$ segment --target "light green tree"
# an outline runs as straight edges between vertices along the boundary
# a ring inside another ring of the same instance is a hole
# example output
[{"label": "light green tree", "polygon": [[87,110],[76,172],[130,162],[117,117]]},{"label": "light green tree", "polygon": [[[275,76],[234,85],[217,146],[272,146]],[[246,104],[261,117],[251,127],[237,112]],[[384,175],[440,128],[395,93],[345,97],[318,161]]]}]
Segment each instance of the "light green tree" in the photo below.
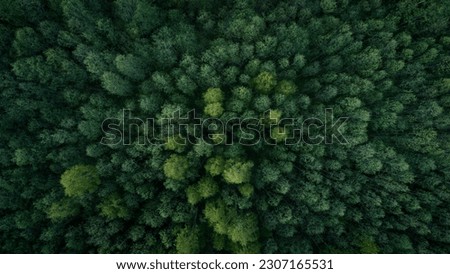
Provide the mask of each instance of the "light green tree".
[{"label": "light green tree", "polygon": [[208,104],[213,103],[222,102],[224,98],[222,90],[219,88],[209,88],[204,94],[203,96],[204,102]]},{"label": "light green tree", "polygon": [[184,179],[185,178],[185,174],[189,167],[189,163],[187,159],[184,157],[179,155],[173,154],[165,161],[163,168],[165,176],[170,179],[177,180],[179,181]]},{"label": "light green tree", "polygon": [[252,161],[244,161],[232,159],[230,159],[226,161],[224,169],[223,174],[222,174],[225,181],[230,184],[239,184],[243,183],[251,181],[250,180],[251,174],[251,170],[253,166],[254,165]]},{"label": "light green tree", "polygon": [[191,185],[186,189],[186,193],[187,199],[189,204],[194,205],[201,201],[202,198],[200,193],[199,192],[199,188],[197,184],[193,185]]},{"label": "light green tree", "polygon": [[277,84],[276,91],[277,92],[286,95],[291,95],[295,93],[297,88],[294,82],[287,80],[282,80]]},{"label": "light green tree", "polygon": [[199,181],[198,186],[198,191],[201,197],[204,198],[208,198],[214,196],[219,190],[219,186],[215,180],[211,177],[204,177]]},{"label": "light green tree", "polygon": [[227,214],[226,206],[222,200],[218,200],[214,201],[210,201],[206,203],[204,210],[204,215],[209,224],[211,225],[216,233],[223,235],[227,233],[228,229],[228,224],[230,220]]},{"label": "light green tree", "polygon": [[200,242],[199,240],[200,236],[200,232],[199,228],[196,227],[192,228],[185,227],[178,232],[175,242],[177,254],[191,254],[198,253],[200,250]]},{"label": "light green tree", "polygon": [[257,240],[258,234],[258,228],[257,219],[254,214],[248,213],[250,214],[236,216],[236,218],[232,218],[232,221],[228,230],[228,234],[230,239],[234,242],[241,244],[242,246],[246,246],[248,244]]},{"label": "light green tree", "polygon": [[263,72],[262,72],[257,76],[253,79],[254,88],[258,91],[262,93],[266,94],[272,91],[275,87],[277,82],[276,81],[276,76],[272,73],[265,71]]},{"label": "light green tree", "polygon": [[278,143],[282,142],[286,140],[288,136],[287,129],[286,131],[285,127],[278,126],[271,128],[271,138],[275,140]]},{"label": "light green tree", "polygon": [[174,151],[179,152],[179,153],[183,151],[185,147],[183,138],[181,136],[177,135],[175,136],[171,136],[166,139],[166,144],[165,142],[164,147],[165,149]]},{"label": "light green tree", "polygon": [[100,203],[98,207],[100,211],[101,215],[102,215],[110,219],[123,218],[127,218],[125,217],[129,216],[129,212],[126,206],[118,193],[115,193],[108,196]]},{"label": "light green tree", "polygon": [[205,166],[205,170],[212,176],[216,176],[221,174],[223,171],[225,163],[225,161],[222,156],[217,156],[208,159]]},{"label": "light green tree", "polygon": [[78,213],[79,207],[72,199],[66,197],[61,200],[53,203],[52,203],[47,212],[47,216],[52,220],[55,221],[64,219],[70,217],[74,216]]},{"label": "light green tree", "polygon": [[222,104],[218,102],[214,103],[210,103],[205,106],[204,110],[205,114],[206,114],[212,117],[218,117],[222,114],[224,110]]},{"label": "light green tree", "polygon": [[244,197],[248,198],[252,196],[254,192],[254,188],[251,184],[247,183],[239,185],[239,191]]},{"label": "light green tree", "polygon": [[100,179],[94,166],[86,165],[77,165],[67,170],[62,174],[60,182],[64,189],[65,194],[70,197],[80,197],[86,194],[94,192],[100,184]]}]

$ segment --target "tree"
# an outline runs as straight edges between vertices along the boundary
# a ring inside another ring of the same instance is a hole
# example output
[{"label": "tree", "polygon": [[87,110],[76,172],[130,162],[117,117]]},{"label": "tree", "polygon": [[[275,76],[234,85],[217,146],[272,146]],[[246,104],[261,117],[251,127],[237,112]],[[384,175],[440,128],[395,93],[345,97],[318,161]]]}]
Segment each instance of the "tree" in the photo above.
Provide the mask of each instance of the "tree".
[{"label": "tree", "polygon": [[320,5],[324,13],[330,13],[335,11],[336,7],[336,1],[334,0],[321,0],[320,3]]},{"label": "tree", "polygon": [[226,182],[230,184],[240,184],[248,182],[250,179],[251,174],[251,170],[254,165],[253,162],[249,161],[245,161],[232,159],[227,159],[229,160],[226,160],[224,169],[223,173],[223,177]]},{"label": "tree", "polygon": [[265,95],[261,95],[257,97],[256,97],[254,102],[254,106],[255,110],[259,112],[263,112],[270,109],[271,103],[271,101],[269,97]]},{"label": "tree", "polygon": [[382,61],[380,51],[377,49],[371,48],[367,48],[359,54],[352,58],[352,62],[355,70],[369,71],[371,72],[377,69],[378,69],[381,64]]},{"label": "tree", "polygon": [[105,72],[102,76],[101,81],[102,79],[102,84],[103,88],[110,92],[112,94],[120,96],[125,96],[130,94],[132,90],[132,84],[128,81],[124,79],[120,76],[112,72]]},{"label": "tree", "polygon": [[189,163],[187,159],[184,157],[179,155],[173,154],[165,161],[163,168],[164,172],[164,173],[167,178],[179,181],[185,179],[185,175],[189,167]]},{"label": "tree", "polygon": [[186,193],[187,199],[189,204],[194,205],[201,201],[202,197],[200,193],[199,192],[199,186],[197,185],[191,185],[186,189]]},{"label": "tree", "polygon": [[183,75],[178,79],[177,84],[177,88],[186,94],[192,95],[197,88],[197,84],[191,79],[187,76],[185,75]]},{"label": "tree", "polygon": [[216,103],[224,101],[222,100],[224,99],[222,90],[219,88],[210,88],[204,93],[203,98],[206,104],[212,103]]},{"label": "tree", "polygon": [[266,111],[264,116],[263,117],[262,122],[266,125],[278,125],[280,122],[282,115],[282,111],[277,109],[268,109],[270,110]]},{"label": "tree", "polygon": [[219,117],[224,111],[224,110],[221,103],[209,103],[211,104],[207,104],[204,109],[205,114],[209,115],[211,117]]},{"label": "tree", "polygon": [[238,214],[235,210],[226,207],[222,200],[218,200],[206,203],[204,213],[205,217],[213,227],[216,233],[226,235],[232,241],[240,245],[245,246],[257,240],[258,232],[257,218],[252,214]]},{"label": "tree", "polygon": [[144,1],[127,1],[119,0],[114,2],[115,6],[115,11],[120,18],[126,23],[127,28],[127,32],[134,37],[138,37],[147,35],[159,25],[159,19],[161,14],[158,7],[152,5]]},{"label": "tree", "polygon": [[253,81],[254,87],[256,90],[264,94],[269,94],[276,85],[276,79],[274,74],[264,71],[266,72],[262,72],[257,76],[255,77]]},{"label": "tree", "polygon": [[232,90],[233,95],[234,95],[240,100],[245,102],[249,102],[251,100],[252,96],[251,90],[245,87],[241,86]]},{"label": "tree", "polygon": [[205,114],[206,114],[212,117],[218,117],[222,114],[224,110],[222,106],[223,96],[223,92],[218,88],[211,88],[207,90],[203,96],[206,105],[204,109]]},{"label": "tree", "polygon": [[212,201],[206,203],[203,213],[208,222],[213,228],[217,234],[226,235],[228,228],[228,223],[230,220],[226,210],[226,206],[221,199],[220,200]]},{"label": "tree", "polygon": [[375,242],[369,237],[362,237],[362,238],[359,244],[358,245],[360,248],[360,252],[363,254],[375,254],[379,253],[379,248]]},{"label": "tree", "polygon": [[176,136],[172,136],[168,137],[166,142],[164,146],[166,148],[164,149],[175,151],[179,153],[183,152],[183,151],[185,148],[185,144],[184,144],[186,140],[184,140],[181,136],[177,135]]},{"label": "tree", "polygon": [[97,189],[100,184],[100,179],[94,166],[80,164],[72,167],[64,172],[61,177],[60,183],[64,187],[64,191],[67,196],[72,197],[80,197],[86,194],[92,193]]},{"label": "tree", "polygon": [[277,126],[278,127],[272,127],[271,132],[271,138],[275,140],[277,143],[286,141],[286,140],[288,137],[288,133],[285,127],[281,127]]},{"label": "tree", "polygon": [[191,254],[198,253],[200,250],[200,242],[199,244],[200,236],[200,232],[199,228],[196,227],[192,228],[184,227],[186,228],[181,229],[176,238],[176,249],[178,254]]},{"label": "tree", "polygon": [[219,192],[219,186],[218,184],[213,178],[209,177],[204,177],[199,181],[198,186],[198,191],[199,195],[203,198],[209,198],[213,196],[218,192]]},{"label": "tree", "polygon": [[54,221],[59,221],[77,215],[78,211],[79,211],[79,207],[74,201],[69,198],[63,198],[61,201],[53,202],[47,212],[48,218],[49,218]]},{"label": "tree", "polygon": [[118,193],[114,193],[109,195],[98,205],[101,215],[102,215],[110,219],[121,218],[125,218],[129,216],[129,212],[126,206]]},{"label": "tree", "polygon": [[15,39],[13,42],[12,46],[16,52],[17,55],[23,57],[35,55],[45,48],[45,44],[41,39],[38,33],[34,32],[36,31],[29,27],[25,27],[17,30]]},{"label": "tree", "polygon": [[257,235],[258,230],[257,219],[253,214],[244,215],[239,217],[233,221],[230,227],[229,236],[232,241],[240,244],[245,246],[252,242],[255,242],[257,239],[258,233]]},{"label": "tree", "polygon": [[217,156],[208,159],[205,166],[205,170],[212,176],[216,176],[221,175],[224,169],[225,161],[222,156]]},{"label": "tree", "polygon": [[146,77],[145,70],[145,64],[142,59],[131,54],[126,54],[128,55],[120,55],[116,56],[115,61],[116,68],[117,68],[119,72],[131,79],[138,81],[142,80]]},{"label": "tree", "polygon": [[252,196],[254,192],[254,188],[251,184],[247,183],[245,184],[243,184],[239,185],[239,191],[244,197],[249,198]]},{"label": "tree", "polygon": [[296,89],[296,85],[291,81],[286,80],[282,80],[277,84],[276,91],[279,93],[286,95],[290,95],[295,93],[297,88]]}]

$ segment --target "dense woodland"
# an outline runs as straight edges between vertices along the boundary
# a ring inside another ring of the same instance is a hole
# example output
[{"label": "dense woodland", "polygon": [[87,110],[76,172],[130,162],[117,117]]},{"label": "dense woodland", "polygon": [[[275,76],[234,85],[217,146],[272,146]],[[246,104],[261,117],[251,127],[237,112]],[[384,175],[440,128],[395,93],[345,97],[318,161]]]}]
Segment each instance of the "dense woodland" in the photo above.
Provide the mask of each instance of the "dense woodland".
[{"label": "dense woodland", "polygon": [[[450,253],[450,0],[362,0],[224,0],[0,0],[0,253]],[[196,109],[200,116],[222,119],[233,117],[261,117],[270,109],[277,119],[293,117],[299,121],[308,117],[323,117],[325,108],[332,108],[335,116],[350,117],[343,130],[348,144],[283,144],[284,131],[275,136],[276,145],[225,145],[219,140],[182,145],[175,141],[179,132],[169,132],[166,145],[142,145],[133,139],[130,145],[100,144],[105,135],[102,121],[109,117],[120,117],[124,108],[141,118],[154,117],[160,122],[174,111]]]}]

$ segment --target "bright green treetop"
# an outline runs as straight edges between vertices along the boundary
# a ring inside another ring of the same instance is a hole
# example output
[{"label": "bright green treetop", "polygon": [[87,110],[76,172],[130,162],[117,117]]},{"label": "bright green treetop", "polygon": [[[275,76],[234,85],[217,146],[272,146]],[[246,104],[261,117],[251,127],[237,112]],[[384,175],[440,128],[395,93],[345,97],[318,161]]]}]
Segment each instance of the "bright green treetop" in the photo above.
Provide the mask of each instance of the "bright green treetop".
[{"label": "bright green treetop", "polygon": [[94,192],[100,184],[100,179],[94,166],[86,165],[77,165],[67,170],[62,174],[60,182],[64,189],[65,194],[70,197],[81,197],[82,195]]}]

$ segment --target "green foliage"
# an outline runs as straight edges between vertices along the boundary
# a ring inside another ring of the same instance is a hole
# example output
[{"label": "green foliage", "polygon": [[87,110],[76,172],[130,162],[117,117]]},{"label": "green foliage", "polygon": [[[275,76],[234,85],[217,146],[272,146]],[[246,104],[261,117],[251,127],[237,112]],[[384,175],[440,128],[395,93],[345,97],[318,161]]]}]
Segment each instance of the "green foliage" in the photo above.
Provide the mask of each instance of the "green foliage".
[{"label": "green foliage", "polygon": [[224,110],[221,103],[209,103],[211,104],[207,104],[204,109],[205,114],[212,117],[218,117],[222,114]]},{"label": "green foliage", "polygon": [[59,201],[52,203],[47,212],[48,218],[49,218],[54,221],[59,221],[77,215],[77,214],[79,210],[78,205],[68,198],[64,198],[60,201]]},{"label": "green foliage", "polygon": [[200,250],[200,230],[197,228],[191,228],[185,227],[179,232],[178,233],[175,242],[176,246],[176,250],[178,254],[194,254],[199,252]]},{"label": "green foliage", "polygon": [[270,109],[271,104],[271,100],[268,96],[264,95],[256,97],[256,98],[254,102],[254,106],[255,110],[259,112],[263,112],[269,109]]},{"label": "green foliage", "polygon": [[249,102],[252,97],[252,93],[250,89],[240,86],[242,87],[238,87],[234,89],[233,89],[232,93],[240,100],[245,102]]},{"label": "green foliage", "polygon": [[239,160],[229,159],[230,160],[226,160],[223,172],[223,178],[227,183],[232,184],[240,184],[245,183],[250,181],[252,166],[253,168],[254,164],[252,161],[243,161]]},{"label": "green foliage", "polygon": [[321,0],[320,3],[320,5],[324,13],[329,13],[334,12],[337,6],[337,5],[335,0]]},{"label": "green foliage", "polygon": [[[20,0],[0,3],[0,133],[0,252],[5,253],[288,253],[450,253],[449,191],[450,167],[450,48],[448,0],[352,1],[321,0],[317,1],[217,1],[207,0],[179,1],[116,0],[112,1],[70,0]],[[198,127],[195,118],[208,119],[208,129]],[[249,145],[252,136],[258,138],[255,130],[267,139]],[[311,144],[315,136],[326,136],[324,142]],[[298,142],[286,143],[286,137],[296,136]],[[338,128],[341,116],[349,119]],[[175,117],[172,125],[166,120]]]},{"label": "green foliage", "polygon": [[110,219],[123,218],[125,218],[130,215],[126,206],[118,193],[114,193],[114,194],[109,195],[100,203],[98,207],[100,211],[101,215],[102,215]]},{"label": "green foliage", "polygon": [[209,104],[213,103],[222,102],[224,98],[222,90],[219,88],[210,88],[204,93],[203,98],[205,102],[205,103]]},{"label": "green foliage", "polygon": [[251,184],[247,183],[245,184],[243,184],[239,185],[239,191],[244,197],[248,198],[252,196],[254,192],[254,188]]},{"label": "green foliage", "polygon": [[225,162],[224,158],[220,156],[216,156],[208,159],[205,166],[205,170],[212,176],[217,176],[223,173]]},{"label": "green foliage", "polygon": [[264,114],[267,114],[263,117],[262,122],[267,125],[278,125],[282,117],[282,111],[277,109],[270,109],[269,111]]},{"label": "green foliage", "polygon": [[212,178],[210,177],[203,177],[199,182],[198,187],[198,191],[201,197],[204,198],[208,198],[213,196],[219,191],[219,187],[218,183]]},{"label": "green foliage", "polygon": [[182,152],[184,149],[184,141],[181,136],[177,136],[179,135],[175,136],[170,136],[167,140],[164,146],[165,148],[165,149],[174,151],[178,152]]},{"label": "green foliage", "polygon": [[187,159],[184,157],[179,155],[173,154],[165,161],[163,168],[165,176],[170,179],[177,180],[182,180],[185,178],[185,174],[189,167],[189,163]]},{"label": "green foliage", "polygon": [[243,246],[247,246],[248,244],[257,240],[258,233],[258,229],[256,216],[252,214],[241,216],[233,220],[230,225],[228,234],[230,239],[234,242],[238,243]]},{"label": "green foliage", "polygon": [[103,88],[110,92],[112,94],[120,96],[125,96],[131,93],[132,89],[132,86],[130,82],[118,75],[112,72],[105,72],[102,76],[101,81],[102,79],[102,84]]},{"label": "green foliage", "polygon": [[45,44],[41,40],[39,34],[35,32],[35,30],[29,27],[23,27],[25,28],[18,29],[16,33],[15,39],[13,42],[12,46],[18,56],[31,56],[37,53],[44,48]]},{"label": "green foliage", "polygon": [[206,104],[204,110],[205,114],[206,114],[212,117],[218,117],[222,114],[224,110],[222,106],[223,96],[223,92],[218,88],[210,88],[204,93],[203,97],[204,101]]},{"label": "green foliage", "polygon": [[281,127],[277,126],[278,127],[272,127],[271,132],[271,138],[273,138],[277,143],[282,142],[283,142],[287,139],[288,135],[288,133],[285,127]]},{"label": "green foliage", "polygon": [[360,252],[363,254],[375,254],[379,253],[379,248],[375,242],[370,238],[368,237],[364,237],[366,238],[363,238],[359,244],[358,244],[360,248]]},{"label": "green foliage", "polygon": [[205,217],[213,228],[215,232],[222,235],[226,235],[228,228],[228,224],[230,220],[230,217],[227,211],[226,206],[221,200],[215,200],[217,201],[207,202],[203,212]]},{"label": "green foliage", "polygon": [[286,95],[290,95],[295,93],[297,89],[296,85],[291,81],[286,80],[282,80],[277,84],[276,91],[279,93]]},{"label": "green foliage", "polygon": [[14,153],[14,161],[17,166],[24,166],[28,164],[31,164],[33,160],[30,156],[29,151],[28,151],[24,149],[17,149]]},{"label": "green foliage", "polygon": [[158,8],[145,1],[134,1],[118,0],[114,2],[116,12],[126,25],[128,33],[133,36],[137,37],[147,35],[151,33],[159,23],[160,15]]},{"label": "green foliage", "polygon": [[199,186],[197,185],[191,185],[186,189],[186,193],[187,199],[189,204],[194,205],[201,201],[202,197],[199,191]]},{"label": "green foliage", "polygon": [[262,93],[266,94],[270,92],[275,88],[276,84],[276,79],[275,75],[269,72],[265,71],[263,72],[262,72],[257,76],[253,79],[254,88],[258,91]]},{"label": "green foliage", "polygon": [[129,54],[127,55],[118,55],[115,60],[115,64],[119,72],[128,77],[134,80],[143,80],[145,77],[145,65],[142,61],[142,59],[133,55]]},{"label": "green foliage", "polygon": [[76,165],[65,171],[61,176],[60,182],[64,189],[65,194],[70,197],[80,197],[86,194],[92,193],[97,189],[100,184],[100,179],[97,170],[94,166],[84,165]]},{"label": "green foliage", "polygon": [[208,202],[205,207],[204,213],[205,217],[216,233],[227,236],[232,242],[240,245],[241,246],[246,246],[256,241],[258,236],[258,225],[256,216],[250,213],[246,214],[239,214],[234,210],[227,207],[220,199],[212,202]]}]

